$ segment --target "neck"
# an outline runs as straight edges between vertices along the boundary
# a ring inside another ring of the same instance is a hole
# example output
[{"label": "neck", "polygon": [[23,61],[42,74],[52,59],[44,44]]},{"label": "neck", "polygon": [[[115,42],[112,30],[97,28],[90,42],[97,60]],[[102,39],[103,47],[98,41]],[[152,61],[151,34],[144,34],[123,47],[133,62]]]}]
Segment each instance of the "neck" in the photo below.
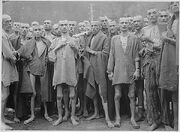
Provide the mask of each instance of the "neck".
[{"label": "neck", "polygon": [[67,33],[62,33],[61,36],[64,37],[68,37],[69,35],[68,31]]},{"label": "neck", "polygon": [[46,33],[47,34],[51,34],[51,30],[46,30],[45,34]]},{"label": "neck", "polygon": [[36,42],[37,41],[40,41],[41,39],[41,37],[35,37]]},{"label": "neck", "polygon": [[128,31],[122,31],[121,34],[123,37],[127,36],[128,35]]},{"label": "neck", "polygon": [[150,25],[157,25],[157,22],[151,22]]},{"label": "neck", "polygon": [[135,33],[140,33],[142,28],[139,28],[135,30],[137,32]]}]

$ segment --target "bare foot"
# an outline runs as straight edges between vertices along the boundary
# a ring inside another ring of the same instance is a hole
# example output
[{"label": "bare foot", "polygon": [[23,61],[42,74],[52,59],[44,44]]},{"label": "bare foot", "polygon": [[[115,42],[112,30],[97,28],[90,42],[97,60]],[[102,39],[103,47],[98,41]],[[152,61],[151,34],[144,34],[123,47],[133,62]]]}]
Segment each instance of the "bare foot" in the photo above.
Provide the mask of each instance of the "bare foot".
[{"label": "bare foot", "polygon": [[16,122],[9,120],[5,118],[4,117],[4,122],[8,124],[12,124]]},{"label": "bare foot", "polygon": [[67,121],[69,116],[69,112],[65,112],[65,114],[63,118],[63,121]]},{"label": "bare foot", "polygon": [[134,119],[131,119],[130,123],[134,129],[139,129],[140,127],[136,122]]},{"label": "bare foot", "polygon": [[155,123],[154,123],[150,126],[149,131],[153,131],[158,128],[158,125]]},{"label": "bare foot", "polygon": [[83,110],[81,108],[77,113],[76,115],[79,116],[83,114]]},{"label": "bare foot", "polygon": [[95,119],[99,119],[100,118],[99,114],[94,114],[88,118],[86,118],[87,121]]},{"label": "bare foot", "polygon": [[114,124],[115,127],[120,127],[121,124],[120,119],[116,119],[116,120]]},{"label": "bare foot", "polygon": [[74,117],[75,120],[79,121],[79,117],[75,116]]},{"label": "bare foot", "polygon": [[60,125],[58,124],[62,123],[62,118],[58,118],[58,120],[57,120],[52,124],[55,126]]},{"label": "bare foot", "polygon": [[54,120],[47,115],[44,115],[45,119],[50,122]]},{"label": "bare foot", "polygon": [[113,128],[114,126],[114,125],[111,121],[107,120],[106,122],[109,128]]},{"label": "bare foot", "polygon": [[13,130],[13,128],[9,126],[2,122],[1,123],[1,130]]},{"label": "bare foot", "polygon": [[74,126],[80,124],[76,121],[75,117],[71,116],[71,121]]},{"label": "bare foot", "polygon": [[30,118],[24,121],[24,124],[27,124],[31,122],[35,119],[35,116],[31,116]]},{"label": "bare foot", "polygon": [[14,121],[15,123],[19,123],[21,121],[16,117],[14,117]]},{"label": "bare foot", "polygon": [[88,113],[87,110],[83,112],[83,117],[88,117]]}]

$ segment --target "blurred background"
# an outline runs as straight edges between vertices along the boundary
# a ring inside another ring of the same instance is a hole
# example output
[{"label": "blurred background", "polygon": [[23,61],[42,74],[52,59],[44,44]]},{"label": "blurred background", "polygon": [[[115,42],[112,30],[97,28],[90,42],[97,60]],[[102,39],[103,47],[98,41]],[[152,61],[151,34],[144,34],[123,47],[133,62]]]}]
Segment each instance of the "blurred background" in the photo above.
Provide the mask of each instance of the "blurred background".
[{"label": "blurred background", "polygon": [[11,16],[13,21],[22,22],[26,22],[30,23],[33,21],[37,21],[41,23],[45,20],[49,19],[53,21],[53,23],[57,23],[60,20],[65,20],[63,19],[71,20],[75,20],[79,22],[85,20],[94,20],[98,19],[99,16],[107,16],[108,18],[117,20],[122,16],[130,16],[139,15],[146,16],[146,11],[151,8],[165,9],[169,8],[168,7],[169,2],[137,2],[109,1],[104,1],[99,2],[93,1],[48,1],[11,1],[5,0],[7,1],[3,1],[3,5],[2,6],[3,10],[3,14],[7,14]]}]

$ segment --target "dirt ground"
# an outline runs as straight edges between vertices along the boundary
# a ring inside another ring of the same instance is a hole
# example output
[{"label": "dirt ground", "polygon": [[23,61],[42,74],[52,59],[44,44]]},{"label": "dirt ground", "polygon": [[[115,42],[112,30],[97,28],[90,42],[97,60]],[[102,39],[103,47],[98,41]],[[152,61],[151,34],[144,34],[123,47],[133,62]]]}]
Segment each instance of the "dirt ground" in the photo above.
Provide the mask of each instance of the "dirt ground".
[{"label": "dirt ground", "polygon": [[[57,126],[53,126],[52,123],[57,119],[57,115],[50,116],[53,118],[53,122],[49,122],[45,120],[42,116],[38,115],[37,115],[34,121],[26,125],[23,124],[23,121],[19,122],[21,123],[10,124],[11,128],[12,126],[14,130],[98,130],[96,131],[100,130],[103,131],[101,130],[109,131],[113,130],[118,131],[147,131],[148,129],[148,123],[147,125],[146,121],[138,122],[140,125],[140,129],[133,129],[129,122],[130,118],[126,116],[127,115],[122,116],[121,121],[121,127],[119,128],[111,128],[113,129],[108,128],[105,122],[104,118],[97,119],[90,121],[86,121],[84,117],[80,118],[79,125],[75,126],[72,125],[70,121],[63,122]],[[156,130],[159,131],[168,131],[162,126],[161,126]]]}]

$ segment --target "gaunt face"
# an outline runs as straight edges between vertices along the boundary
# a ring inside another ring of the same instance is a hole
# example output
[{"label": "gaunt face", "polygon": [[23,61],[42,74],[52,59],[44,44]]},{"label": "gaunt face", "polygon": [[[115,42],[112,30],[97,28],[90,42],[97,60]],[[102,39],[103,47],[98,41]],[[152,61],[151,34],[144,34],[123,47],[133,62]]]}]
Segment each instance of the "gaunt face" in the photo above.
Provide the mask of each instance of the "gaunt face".
[{"label": "gaunt face", "polygon": [[135,16],[133,19],[133,24],[135,29],[137,29],[137,30],[142,28],[143,26],[143,20],[142,16]]},{"label": "gaunt face", "polygon": [[46,30],[50,31],[52,28],[52,24],[51,20],[45,20],[43,26],[44,26],[44,30]]},{"label": "gaunt face", "polygon": [[21,28],[21,34],[23,35],[27,35],[27,34],[29,30],[29,24],[25,23],[22,23],[21,26],[20,30]]},{"label": "gaunt face", "polygon": [[98,21],[92,21],[91,24],[91,30],[93,34],[97,34],[99,32],[100,28],[100,22]]},{"label": "gaunt face", "polygon": [[62,34],[63,32],[64,34],[68,32],[69,32],[69,28],[68,21],[66,20],[62,21],[60,21],[59,24],[59,28]]},{"label": "gaunt face", "polygon": [[110,33],[115,33],[117,31],[116,22],[115,21],[111,21],[110,23],[109,21],[109,29]]},{"label": "gaunt face", "polygon": [[33,33],[35,38],[41,37],[42,35],[42,27],[41,29],[40,25],[36,25],[38,26],[34,26],[33,29]]},{"label": "gaunt face", "polygon": [[159,14],[157,10],[158,9],[151,9],[147,11],[147,16],[149,20],[150,23],[156,23],[158,19]]},{"label": "gaunt face", "polygon": [[99,18],[101,23],[102,28],[108,28],[108,18],[106,17],[101,17]]},{"label": "gaunt face", "polygon": [[167,24],[170,18],[170,16],[168,12],[166,11],[160,11],[159,14],[158,22],[162,24]]},{"label": "gaunt face", "polygon": [[119,21],[119,26],[121,31],[124,32],[122,31],[127,31],[129,26],[129,22],[128,18],[122,17],[124,18],[120,18]]}]

